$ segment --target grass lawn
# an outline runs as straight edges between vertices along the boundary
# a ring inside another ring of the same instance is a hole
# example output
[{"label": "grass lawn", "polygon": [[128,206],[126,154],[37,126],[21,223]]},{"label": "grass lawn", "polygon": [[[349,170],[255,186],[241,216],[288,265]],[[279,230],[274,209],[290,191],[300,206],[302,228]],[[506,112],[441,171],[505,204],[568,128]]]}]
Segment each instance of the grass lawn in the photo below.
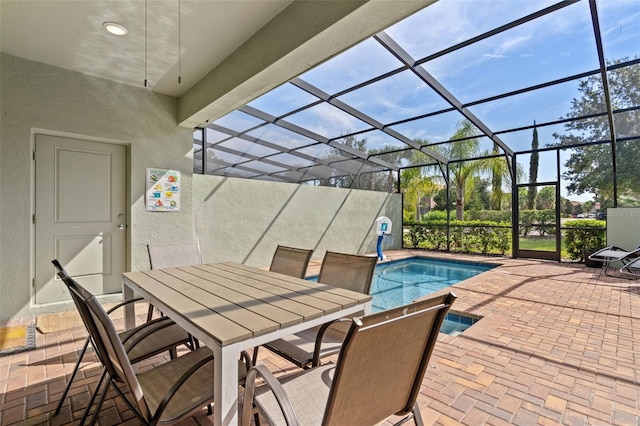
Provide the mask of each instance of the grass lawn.
[{"label": "grass lawn", "polygon": [[[520,237],[519,244],[519,248],[522,250],[534,250],[551,251],[555,251],[556,247],[556,241],[555,236],[528,236],[526,237]],[[568,258],[568,255],[565,250],[564,244],[564,240],[561,240],[561,258]]]}]

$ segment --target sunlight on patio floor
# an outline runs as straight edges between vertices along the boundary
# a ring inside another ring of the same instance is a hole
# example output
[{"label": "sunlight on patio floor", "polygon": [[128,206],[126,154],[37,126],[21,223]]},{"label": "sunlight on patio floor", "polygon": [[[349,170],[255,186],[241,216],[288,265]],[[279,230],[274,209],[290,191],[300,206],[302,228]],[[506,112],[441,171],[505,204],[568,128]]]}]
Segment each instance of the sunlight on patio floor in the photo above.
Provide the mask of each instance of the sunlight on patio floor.
[{"label": "sunlight on patio floor", "polygon": [[[549,262],[533,260],[446,254],[411,250],[385,251],[390,260],[416,255],[453,259],[499,262],[500,266],[449,288],[458,295],[454,309],[483,318],[458,336],[441,335],[432,357],[418,400],[426,424],[600,424],[637,425],[640,420],[640,281],[601,275],[599,269],[587,268],[582,264]],[[0,425],[25,424],[71,424],[79,419],[101,371],[92,352],[87,357],[60,414],[53,417],[53,412],[86,337],[82,326],[69,329],[45,334],[37,333],[37,349],[0,358]],[[112,391],[101,412],[100,425],[137,424],[136,419]],[[293,365],[262,350],[259,361],[280,374],[296,370]],[[182,424],[213,424],[205,410]],[[165,360],[161,355],[137,365],[139,369],[146,369]],[[320,262],[312,262],[308,275],[316,274]]]}]

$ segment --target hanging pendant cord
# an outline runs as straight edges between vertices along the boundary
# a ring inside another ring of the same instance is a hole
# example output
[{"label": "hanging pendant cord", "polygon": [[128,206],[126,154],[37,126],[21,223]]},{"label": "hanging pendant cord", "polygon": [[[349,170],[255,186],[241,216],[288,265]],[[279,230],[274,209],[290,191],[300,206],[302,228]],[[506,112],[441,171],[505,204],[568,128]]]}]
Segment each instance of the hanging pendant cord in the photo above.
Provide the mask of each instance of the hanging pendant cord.
[{"label": "hanging pendant cord", "polygon": [[144,87],[147,87],[148,83],[147,76],[147,41],[148,37],[147,30],[147,0],[145,0],[145,70],[144,75],[145,73],[144,83]]},{"label": "hanging pendant cord", "polygon": [[179,53],[178,64],[179,68],[178,73],[178,82],[179,86],[181,83],[181,0],[178,0],[178,49]]}]

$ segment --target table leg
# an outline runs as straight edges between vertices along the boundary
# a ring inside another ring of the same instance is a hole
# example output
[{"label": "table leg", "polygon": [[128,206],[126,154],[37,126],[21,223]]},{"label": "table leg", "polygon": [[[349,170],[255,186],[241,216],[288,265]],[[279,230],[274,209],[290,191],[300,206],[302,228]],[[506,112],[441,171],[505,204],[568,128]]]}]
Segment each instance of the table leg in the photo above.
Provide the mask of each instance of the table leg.
[{"label": "table leg", "polygon": [[[128,304],[124,305],[124,315],[125,329],[127,330],[131,329],[135,327],[135,307],[133,302]],[[125,302],[134,298],[134,291],[130,287],[123,283],[123,297]]]},{"label": "table leg", "polygon": [[238,361],[240,353],[239,347],[236,343],[220,348],[218,347],[214,349],[214,375],[215,379],[214,392],[214,425],[218,426],[237,425],[239,420],[238,413]]}]

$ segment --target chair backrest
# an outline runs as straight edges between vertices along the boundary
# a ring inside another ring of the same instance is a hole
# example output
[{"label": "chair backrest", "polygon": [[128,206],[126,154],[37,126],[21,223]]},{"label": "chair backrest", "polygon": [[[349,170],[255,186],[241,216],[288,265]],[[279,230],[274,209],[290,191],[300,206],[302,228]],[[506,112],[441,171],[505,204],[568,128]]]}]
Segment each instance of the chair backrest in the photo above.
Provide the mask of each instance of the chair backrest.
[{"label": "chair backrest", "polygon": [[65,276],[69,276],[69,274],[67,272],[57,259],[54,259],[53,258],[52,263],[56,269],[59,276],[61,277]]},{"label": "chair backrest", "polygon": [[[65,279],[71,277],[57,259],[53,259],[52,263],[55,267],[57,271],[58,275],[62,280],[70,291],[72,298],[77,309],[80,311],[77,301],[74,299],[74,295],[71,291],[72,287],[75,291],[75,292],[81,294],[79,295],[85,299],[93,295],[92,293],[87,290],[76,281],[72,279]],[[82,312],[80,312],[80,313],[82,317]]]},{"label": "chair backrest", "polygon": [[306,274],[307,268],[313,252],[313,250],[296,248],[278,245],[272,259],[270,267],[270,271],[276,272],[299,278],[304,278]]},{"label": "chair backrest", "polygon": [[56,266],[59,270],[58,275],[62,280],[66,286],[76,307],[97,355],[100,361],[112,377],[118,378],[117,372],[112,368],[111,364],[105,361],[108,356],[108,353],[102,341],[94,339],[98,331],[86,304],[86,300],[94,296],[87,290],[79,284],[72,278],[65,274],[63,267],[58,268],[59,262]]},{"label": "chair backrest", "polygon": [[360,318],[354,318],[340,352],[324,416],[323,424],[352,424],[354,417],[361,424],[377,424],[393,414],[404,415],[410,413],[414,405],[443,320],[456,296],[450,293]]},{"label": "chair backrest", "polygon": [[183,243],[151,244],[147,245],[149,256],[151,269],[158,269],[194,265],[202,263],[202,259],[198,240]]},{"label": "chair backrest", "polygon": [[92,328],[93,332],[92,338],[104,351],[104,356],[101,360],[107,369],[112,379],[123,382],[127,385],[140,414],[147,421],[152,418],[141,387],[137,379],[136,375],[114,325],[102,306],[97,300],[94,295],[81,301],[90,316],[93,324]]},{"label": "chair backrest", "polygon": [[339,253],[327,251],[323,260],[318,278],[318,282],[320,283],[355,291],[362,293],[369,294],[376,264],[377,262],[377,257],[349,254]]}]

